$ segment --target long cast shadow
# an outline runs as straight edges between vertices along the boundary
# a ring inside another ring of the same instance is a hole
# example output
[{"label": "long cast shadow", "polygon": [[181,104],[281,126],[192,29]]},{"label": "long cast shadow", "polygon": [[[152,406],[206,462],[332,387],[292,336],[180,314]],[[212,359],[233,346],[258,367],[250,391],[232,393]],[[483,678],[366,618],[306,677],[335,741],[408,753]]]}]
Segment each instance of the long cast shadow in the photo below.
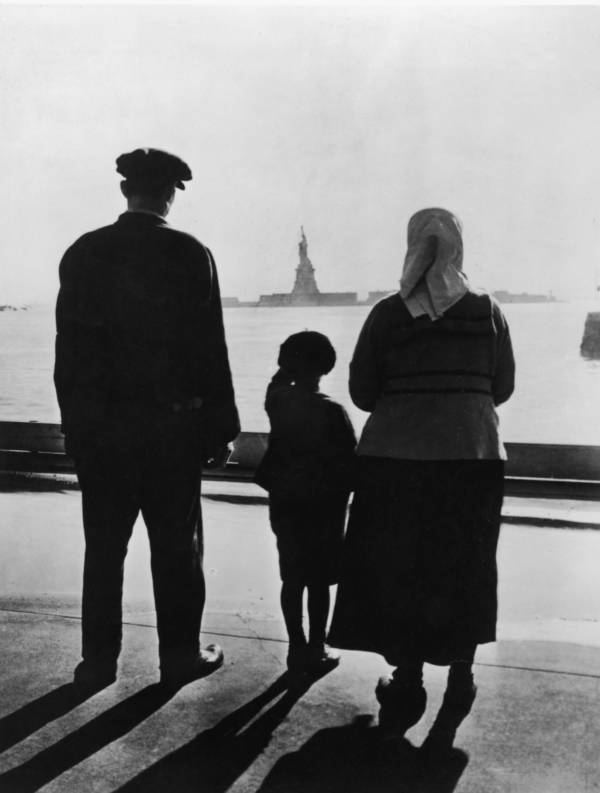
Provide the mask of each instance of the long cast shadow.
[{"label": "long cast shadow", "polygon": [[[189,743],[157,762],[124,785],[116,793],[163,793],[167,791],[182,793],[223,793],[241,776],[268,744],[273,732],[317,678],[289,687],[288,677],[284,674],[262,693],[224,719],[214,727],[201,733]],[[252,721],[264,707],[283,693],[282,697],[256,720]]]},{"label": "long cast shadow", "polygon": [[62,685],[25,705],[0,719],[0,753],[23,740],[50,722],[59,718],[78,706],[95,693],[91,691],[84,692],[78,687],[71,683]]},{"label": "long cast shadow", "polygon": [[[7,793],[32,793],[77,764],[128,732],[165,704],[174,694],[156,684],[147,687],[119,703],[21,765],[0,775],[0,790]],[[59,708],[56,703],[56,713]]]},{"label": "long cast shadow", "polygon": [[360,793],[451,793],[455,788],[468,762],[468,756],[459,749],[450,749],[442,755],[434,757],[421,751],[404,738],[390,738],[388,734],[372,725],[373,717],[368,714],[356,718],[351,725],[321,730],[311,737],[302,748],[279,759],[265,779],[258,793]]}]

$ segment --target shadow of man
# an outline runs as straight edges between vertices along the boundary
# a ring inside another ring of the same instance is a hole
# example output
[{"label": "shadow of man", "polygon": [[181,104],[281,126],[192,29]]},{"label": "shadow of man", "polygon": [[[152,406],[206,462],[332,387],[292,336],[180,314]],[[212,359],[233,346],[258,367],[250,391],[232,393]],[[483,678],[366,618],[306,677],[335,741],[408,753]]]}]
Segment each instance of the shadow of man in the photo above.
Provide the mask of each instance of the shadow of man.
[{"label": "shadow of man", "polygon": [[[189,743],[168,755],[129,781],[114,793],[162,793],[169,790],[178,793],[223,793],[242,775],[268,744],[274,731],[290,712],[295,704],[315,681],[317,677],[295,682],[285,673],[263,692],[224,719],[214,727],[201,733]],[[262,714],[257,716],[267,705],[279,697],[278,701]]]},{"label": "shadow of man", "polygon": [[[0,790],[10,793],[33,793],[64,772],[124,735],[159,709],[173,696],[174,692],[155,684],[143,689],[109,709],[49,747],[43,750],[26,762],[0,775]],[[63,686],[4,719],[2,723],[6,728],[7,720],[12,732],[7,732],[3,746],[12,745],[49,721],[62,715],[82,702],[93,693],[84,694],[72,686]]]},{"label": "shadow of man", "polygon": [[36,699],[29,702],[14,712],[0,718],[0,752],[3,752],[20,742],[47,724],[59,718],[80,705],[87,699],[97,692],[91,690],[85,691],[71,683],[60,686]]},{"label": "shadow of man", "polygon": [[450,749],[442,755],[434,757],[417,749],[406,738],[394,738],[373,724],[373,716],[361,714],[350,725],[320,730],[300,749],[279,759],[265,779],[258,793],[361,793],[451,793],[455,788],[468,762],[468,756],[459,749]]}]

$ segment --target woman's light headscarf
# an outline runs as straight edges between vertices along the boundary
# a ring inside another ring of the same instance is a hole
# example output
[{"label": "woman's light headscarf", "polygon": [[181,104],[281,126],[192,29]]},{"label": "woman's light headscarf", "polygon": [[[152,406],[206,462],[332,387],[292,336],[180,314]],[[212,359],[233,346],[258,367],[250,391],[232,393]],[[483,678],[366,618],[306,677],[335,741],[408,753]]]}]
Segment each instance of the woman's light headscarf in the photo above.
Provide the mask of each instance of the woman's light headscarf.
[{"label": "woman's light headscarf", "polygon": [[453,214],[446,210],[438,208],[428,208],[415,213],[409,220],[407,238],[408,246],[400,286],[400,293],[411,315],[415,318],[426,313],[432,321],[438,319],[468,291],[468,280],[462,272],[463,247],[460,224]]}]

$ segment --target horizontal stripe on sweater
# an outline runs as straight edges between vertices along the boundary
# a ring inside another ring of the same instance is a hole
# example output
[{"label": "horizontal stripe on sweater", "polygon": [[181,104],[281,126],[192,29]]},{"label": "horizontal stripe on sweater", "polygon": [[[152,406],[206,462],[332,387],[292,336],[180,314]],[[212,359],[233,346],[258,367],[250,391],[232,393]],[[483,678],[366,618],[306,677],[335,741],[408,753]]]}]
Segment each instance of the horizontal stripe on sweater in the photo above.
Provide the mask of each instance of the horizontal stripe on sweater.
[{"label": "horizontal stripe on sweater", "polygon": [[384,396],[388,395],[397,394],[465,394],[469,393],[476,394],[482,394],[488,396],[492,396],[491,389],[483,389],[466,387],[426,388],[413,388],[410,387],[406,388],[384,389]]},{"label": "horizontal stripe on sweater", "polygon": [[451,369],[431,369],[429,370],[409,371],[397,372],[387,375],[387,380],[392,380],[398,378],[408,378],[418,376],[456,375],[457,376],[470,376],[489,379],[492,380],[492,374],[489,372],[484,372],[471,370]]}]

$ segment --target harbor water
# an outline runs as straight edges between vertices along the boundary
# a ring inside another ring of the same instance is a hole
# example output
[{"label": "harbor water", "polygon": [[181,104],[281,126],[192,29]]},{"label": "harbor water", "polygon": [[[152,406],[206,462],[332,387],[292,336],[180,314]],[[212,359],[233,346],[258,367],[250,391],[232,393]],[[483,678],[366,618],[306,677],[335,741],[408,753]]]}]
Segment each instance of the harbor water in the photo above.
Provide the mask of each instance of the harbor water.
[{"label": "harbor water", "polygon": [[[600,444],[600,361],[585,360],[580,356],[579,349],[587,312],[596,308],[592,303],[505,304],[503,308],[510,326],[517,365],[517,386],[512,400],[500,409],[503,436],[506,441],[544,443]],[[351,405],[347,391],[348,366],[359,330],[370,309],[366,306],[341,307],[256,308],[248,307],[225,309],[225,324],[236,393],[243,429],[247,431],[267,431],[268,423],[263,407],[265,387],[275,370],[279,344],[290,334],[305,329],[319,330],[330,337],[338,353],[338,362],[333,372],[322,380],[322,390],[346,406],[358,432],[367,416]],[[33,306],[25,310],[0,312],[0,363],[1,367],[0,420],[57,422],[59,417],[52,381],[54,345],[53,306]]]}]

